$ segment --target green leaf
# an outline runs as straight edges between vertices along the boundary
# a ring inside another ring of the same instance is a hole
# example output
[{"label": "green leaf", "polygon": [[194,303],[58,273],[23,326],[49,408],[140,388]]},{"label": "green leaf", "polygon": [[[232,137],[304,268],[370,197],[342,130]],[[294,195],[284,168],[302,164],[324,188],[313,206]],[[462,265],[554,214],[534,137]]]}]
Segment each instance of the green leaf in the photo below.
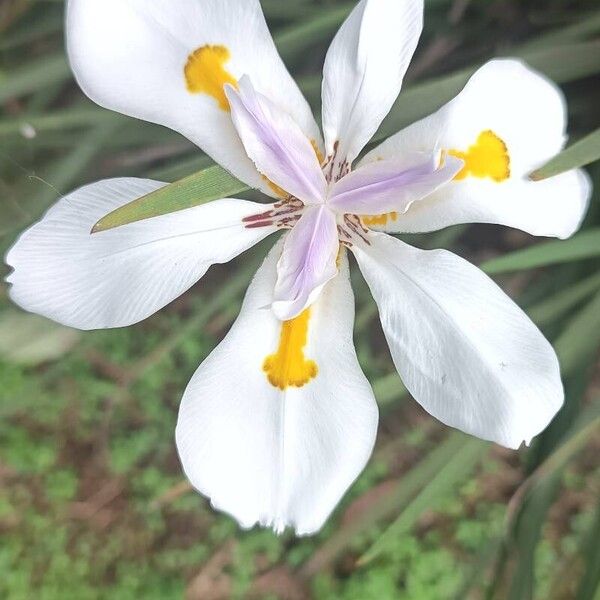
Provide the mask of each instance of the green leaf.
[{"label": "green leaf", "polygon": [[594,600],[600,588],[600,544],[597,543],[600,536],[600,502],[596,508],[596,513],[592,529],[587,533],[585,546],[582,550],[581,554],[585,558],[586,568],[577,593],[576,600]]},{"label": "green leaf", "polygon": [[309,48],[333,35],[337,29],[354,7],[354,2],[326,8],[328,7],[321,7],[317,14],[312,18],[276,35],[274,39],[278,49],[283,59],[288,62],[299,56]]},{"label": "green leaf", "polygon": [[[102,149],[104,143],[113,134],[116,122],[109,122],[91,129],[83,135],[70,152],[50,163],[43,171],[44,177],[29,175],[22,188],[23,199],[19,206],[26,218],[8,224],[8,232],[14,228],[20,228],[25,220],[31,221],[39,216],[57,197],[66,192],[79,180],[81,173]],[[4,249],[0,245],[0,250]]]},{"label": "green leaf", "polygon": [[177,211],[229,196],[247,190],[248,186],[238,180],[219,166],[213,166],[164,187],[152,193],[137,199],[115,210],[104,217],[94,225],[92,232],[94,233],[137,221]]},{"label": "green leaf", "polygon": [[597,273],[587,278],[567,286],[563,289],[549,298],[531,307],[527,311],[532,320],[539,325],[546,325],[566,314],[584,300],[600,289],[600,273]]},{"label": "green leaf", "polygon": [[[455,454],[462,451],[470,438],[459,432],[451,432],[444,440],[440,442],[414,466],[399,478],[395,482],[391,488],[374,499],[370,505],[369,510],[365,512],[356,519],[349,520],[342,525],[339,530],[333,533],[302,568],[301,572],[302,576],[312,576],[326,565],[331,564],[335,558],[355,540],[360,539],[360,535],[366,532],[378,522],[391,518],[410,504],[421,490],[426,486],[440,473]],[[375,381],[374,389],[378,387],[379,381]]]},{"label": "green leaf", "polygon": [[563,372],[570,372],[576,368],[578,364],[595,354],[600,346],[600,292],[586,304],[583,309],[574,315],[554,344]]},{"label": "green leaf", "polygon": [[600,40],[594,40],[588,42],[568,43],[568,44],[552,46],[548,48],[531,50],[527,49],[519,51],[515,55],[526,61],[529,65],[543,73],[557,83],[562,84],[591,76],[600,72]]},{"label": "green leaf", "polygon": [[481,268],[488,274],[497,274],[507,272],[524,270],[575,261],[600,256],[600,228],[593,228],[582,232],[567,240],[556,240],[534,245],[528,248],[516,251],[488,261],[482,264]]},{"label": "green leaf", "polygon": [[521,485],[513,496],[509,505],[507,519],[508,529],[512,537],[509,552],[516,557],[516,569],[513,573],[511,591],[508,597],[512,600],[520,600],[533,597],[535,554],[542,534],[542,530],[548,511],[558,492],[561,474],[567,465],[589,442],[599,431],[600,419],[597,414],[597,410],[593,407],[583,413],[571,429],[567,439],[554,448],[552,452]]},{"label": "green leaf", "polygon": [[[444,447],[444,453],[440,453],[441,463],[421,491],[407,506],[371,547],[360,557],[358,564],[363,565],[372,561],[390,546],[394,544],[396,539],[409,531],[424,512],[433,508],[459,485],[472,471],[483,456],[485,449],[489,446],[488,442],[456,433],[450,438],[454,444],[452,450]],[[431,453],[430,458],[437,456],[437,453]]]},{"label": "green leaf", "polygon": [[64,109],[37,115],[22,116],[0,119],[0,136],[19,134],[25,126],[33,127],[37,134],[44,132],[83,127],[97,124],[112,119],[121,121],[125,123],[131,120],[124,116],[102,109],[86,106]]},{"label": "green leaf", "polygon": [[397,372],[394,369],[394,371],[385,376],[378,378],[373,384],[373,391],[380,408],[384,410],[393,402],[395,402],[408,395],[408,391],[404,385]]},{"label": "green leaf", "polygon": [[542,180],[557,175],[575,168],[581,167],[596,161],[600,159],[600,128],[599,128],[572,145],[553,158],[542,167],[534,171],[530,175],[530,179],[537,181]]},{"label": "green leaf", "polygon": [[0,71],[0,104],[11,98],[18,97],[32,92],[36,90],[46,88],[52,84],[64,82],[70,78],[70,70],[63,52],[59,54],[32,61],[25,66],[3,77]]},{"label": "green leaf", "polygon": [[61,326],[41,317],[11,310],[7,310],[0,314],[0,357],[5,361],[28,366],[34,366],[59,358],[71,349],[79,339],[80,335],[78,331]]}]

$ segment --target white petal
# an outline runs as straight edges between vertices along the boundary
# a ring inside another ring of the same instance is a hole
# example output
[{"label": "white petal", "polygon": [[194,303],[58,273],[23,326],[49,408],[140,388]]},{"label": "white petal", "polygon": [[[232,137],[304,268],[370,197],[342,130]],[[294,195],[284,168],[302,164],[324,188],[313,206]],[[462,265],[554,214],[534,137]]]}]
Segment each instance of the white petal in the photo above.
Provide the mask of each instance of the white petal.
[{"label": "white petal", "polygon": [[324,199],[327,184],[314,148],[309,140],[289,115],[280,109],[262,94],[257,93],[248,77],[244,76],[239,81],[239,91],[229,85],[226,86],[226,93],[231,107],[232,117],[237,131],[249,157],[253,160],[258,170],[279,187],[307,204],[318,204]]},{"label": "white petal", "polygon": [[373,233],[369,236],[371,246],[355,247],[355,254],[362,272],[378,305],[383,328],[396,366],[407,388],[423,407],[442,422],[476,436],[514,448],[541,432],[548,424],[563,404],[563,391],[557,358],[551,346],[534,324],[500,289],[494,282],[473,265],[447,251],[421,251],[385,234]]},{"label": "white petal", "polygon": [[440,148],[451,151],[468,152],[482,134],[490,132],[505,144],[510,174],[508,178],[498,181],[489,176],[468,176],[450,183],[418,203],[388,227],[390,231],[415,232],[431,231],[455,224],[473,222],[496,223],[518,228],[535,235],[568,237],[578,228],[586,211],[591,189],[589,180],[583,171],[574,171],[540,182],[531,182],[527,175],[560,151],[565,143],[565,105],[561,91],[552,83],[517,60],[493,60],[477,71],[460,94],[436,113],[391,137],[365,157],[364,163],[412,152]]},{"label": "white petal", "polygon": [[423,21],[423,0],[361,0],[341,27],[328,51],[324,68],[323,95],[323,126],[327,156],[334,154],[334,145],[339,141],[336,159],[340,162],[347,160],[350,164],[374,134],[397,98],[404,76],[421,34]]},{"label": "white petal", "polygon": [[340,276],[331,281],[310,311],[308,321],[308,340],[303,352],[303,358],[314,363],[318,373],[301,387],[276,388],[269,382],[263,369],[266,357],[277,351],[280,340],[281,324],[266,307],[272,302],[277,262],[282,246],[278,244],[261,267],[249,289],[240,315],[227,336],[198,369],[185,392],[180,411],[176,433],[177,445],[184,469],[194,487],[210,498],[213,506],[232,515],[246,529],[257,523],[280,531],[289,525],[299,534],[310,534],[319,530],[346,490],[362,470],[372,451],[377,427],[377,407],[370,387],[357,362],[352,337],[354,306],[346,258],[342,260]]},{"label": "white petal", "polygon": [[[69,59],[78,82],[86,94],[98,104],[125,114],[163,125],[180,132],[203,149],[216,161],[251,186],[269,190],[246,155],[236,134],[222,93],[224,80],[238,80],[244,73],[251,77],[254,87],[291,115],[310,139],[320,144],[320,135],[309,106],[281,60],[269,32],[258,0],[100,0],[68,0],[66,25]],[[197,61],[202,88],[211,92],[190,91],[184,70],[191,55],[199,49],[223,47],[225,55],[220,59]],[[216,66],[211,71],[206,65]]]},{"label": "white petal", "polygon": [[339,250],[338,232],[335,215],[323,205],[307,207],[299,221],[285,237],[283,250],[278,263],[278,275],[274,293],[273,311],[280,320],[287,320],[294,318],[315,301],[324,287],[338,272],[336,261]]},{"label": "white petal", "polygon": [[242,222],[244,217],[261,212],[270,206],[234,199],[226,199],[94,234],[90,233],[93,225],[103,216],[122,205],[162,187],[164,183],[139,179],[112,179],[88,185],[64,197],[39,222],[23,233],[7,255],[6,261],[15,271],[8,276],[11,298],[24,309],[44,316],[69,326],[85,330],[130,325],[146,318],[179,296],[203,276],[211,264],[227,262],[274,231],[276,227],[246,228]]}]

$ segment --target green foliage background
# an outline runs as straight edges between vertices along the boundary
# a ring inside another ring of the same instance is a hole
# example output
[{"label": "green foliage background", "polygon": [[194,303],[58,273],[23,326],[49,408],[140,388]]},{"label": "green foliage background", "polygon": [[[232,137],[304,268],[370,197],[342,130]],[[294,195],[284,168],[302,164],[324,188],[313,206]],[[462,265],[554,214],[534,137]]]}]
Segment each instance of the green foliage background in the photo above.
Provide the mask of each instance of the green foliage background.
[{"label": "green foliage background", "polygon": [[[186,487],[172,442],[178,402],[193,371],[225,333],[239,307],[244,290],[266,247],[260,246],[229,265],[214,268],[200,284],[161,313],[130,329],[78,334],[12,308],[0,287],[0,599],[54,599],[277,598],[443,600],[452,598],[593,600],[600,597],[600,383],[597,357],[600,344],[600,182],[598,126],[600,122],[600,11],[596,0],[426,0],[426,29],[403,93],[379,134],[384,136],[439,107],[459,90],[471,71],[492,56],[521,56],[561,84],[568,98],[572,141],[596,131],[574,154],[594,178],[596,190],[583,231],[566,242],[536,240],[520,232],[488,226],[457,227],[409,240],[420,247],[447,247],[483,266],[528,312],[554,343],[562,363],[567,403],[550,428],[527,449],[510,452],[443,427],[425,414],[407,394],[394,371],[365,284],[356,276],[357,313],[356,340],[361,364],[376,390],[382,416],[377,446],[370,464],[319,536],[304,539],[258,530],[244,532]],[[177,134],[97,108],[76,88],[67,67],[62,38],[63,0],[3,0],[0,7],[0,247],[2,251],[59,196],[77,185],[109,176],[136,175],[174,181],[212,164]],[[352,5],[345,0],[263,0],[263,5],[282,55],[318,113],[320,70],[327,44]]]}]

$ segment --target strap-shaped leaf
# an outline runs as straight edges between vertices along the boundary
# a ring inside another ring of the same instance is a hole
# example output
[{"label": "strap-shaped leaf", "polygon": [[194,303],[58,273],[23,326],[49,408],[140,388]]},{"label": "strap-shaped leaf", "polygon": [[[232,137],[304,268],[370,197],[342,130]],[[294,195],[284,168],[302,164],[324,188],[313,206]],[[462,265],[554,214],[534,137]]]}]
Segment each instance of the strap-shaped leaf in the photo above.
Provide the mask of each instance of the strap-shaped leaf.
[{"label": "strap-shaped leaf", "polygon": [[591,228],[580,233],[567,240],[554,240],[534,245],[530,247],[512,252],[485,262],[480,266],[487,274],[496,274],[514,271],[518,271],[592,258],[600,256],[600,228]]},{"label": "strap-shaped leaf", "polygon": [[11,309],[2,311],[0,315],[0,359],[10,363],[28,366],[35,366],[58,359],[69,351],[78,341],[80,337],[80,332],[60,325],[36,315],[28,314]]},{"label": "strap-shaped leaf", "polygon": [[570,146],[553,158],[543,166],[530,174],[530,179],[537,181],[561,174],[572,169],[581,167],[596,161],[600,159],[600,128],[599,128]]},{"label": "strap-shaped leaf", "polygon": [[433,458],[440,462],[438,470],[431,473],[431,477],[414,497],[400,512],[394,522],[390,525],[358,560],[358,565],[363,566],[372,561],[395,544],[400,537],[407,534],[414,526],[420,516],[426,511],[436,507],[466,479],[485,455],[485,451],[489,447],[489,443],[479,439],[469,437],[461,433],[452,433],[445,444],[439,448],[437,452],[432,452],[422,466],[426,470]]},{"label": "strap-shaped leaf", "polygon": [[137,199],[121,207],[110,213],[97,222],[92,229],[92,233],[106,230],[137,221],[181,210],[226,197],[248,190],[248,186],[234,177],[220,166],[213,166],[166,186],[152,193]]}]

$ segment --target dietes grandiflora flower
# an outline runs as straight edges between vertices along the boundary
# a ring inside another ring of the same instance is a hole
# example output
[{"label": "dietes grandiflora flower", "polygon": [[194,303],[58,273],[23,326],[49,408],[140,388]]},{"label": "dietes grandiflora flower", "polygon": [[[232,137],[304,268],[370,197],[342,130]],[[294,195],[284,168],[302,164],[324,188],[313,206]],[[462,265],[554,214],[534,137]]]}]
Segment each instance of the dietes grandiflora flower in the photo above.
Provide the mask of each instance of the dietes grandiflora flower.
[{"label": "dietes grandiflora flower", "polygon": [[67,4],[67,46],[71,66],[82,89],[94,102],[118,112],[166,126],[183,134],[239,179],[271,198],[269,205],[229,198],[92,234],[92,226],[109,212],[166,184],[145,179],[119,178],[86,185],[58,201],[37,224],[24,232],[7,255],[11,299],[25,309],[82,330],[132,325],[148,317],[194,285],[212,264],[227,262],[267,236],[284,231],[249,286],[240,315],[225,338],[200,366],[185,391],[175,434],[184,471],[194,487],[246,528],[258,523],[279,531],[290,525],[299,535],[317,532],[371,456],[379,414],[372,390],[358,363],[353,344],[354,301],[349,281],[347,251],[352,252],[376,302],[395,365],[410,393],[428,412],[452,427],[514,449],[543,430],[563,404],[563,391],[556,354],[540,331],[495,283],[474,266],[450,252],[419,250],[387,234],[427,232],[469,222],[504,224],[540,236],[568,237],[579,227],[591,190],[583,171],[574,171],[534,184],[526,175],[561,150],[565,142],[565,104],[558,87],[517,60],[493,60],[476,71],[460,94],[434,114],[396,134],[357,160],[395,101],[422,29],[423,0],[361,0],[338,31],[324,61],[322,135],[307,103],[276,51],[257,0],[69,0]]}]

